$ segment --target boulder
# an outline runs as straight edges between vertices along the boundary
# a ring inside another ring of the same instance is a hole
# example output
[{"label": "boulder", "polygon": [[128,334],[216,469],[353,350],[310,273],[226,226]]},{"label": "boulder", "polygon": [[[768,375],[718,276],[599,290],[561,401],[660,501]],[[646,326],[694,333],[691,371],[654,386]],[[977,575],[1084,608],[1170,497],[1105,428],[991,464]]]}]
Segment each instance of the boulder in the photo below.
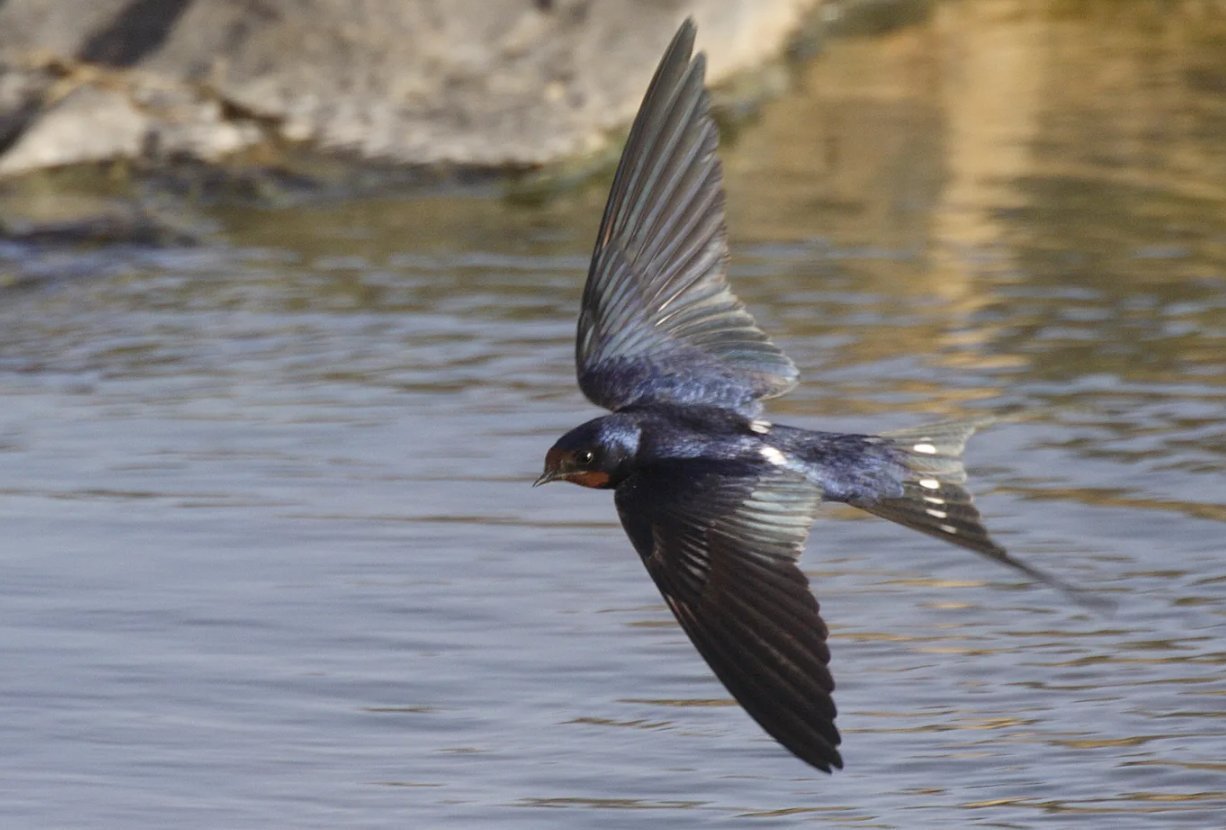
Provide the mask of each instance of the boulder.
[{"label": "boulder", "polygon": [[691,14],[699,25],[699,47],[708,52],[713,82],[776,55],[818,0],[230,0],[91,0],[10,0],[0,3],[0,176],[115,158],[155,165],[186,158],[216,163],[243,153],[259,159],[289,144],[354,160],[427,167],[439,165],[488,169],[535,167],[595,151],[632,117],[658,57],[681,19]]}]

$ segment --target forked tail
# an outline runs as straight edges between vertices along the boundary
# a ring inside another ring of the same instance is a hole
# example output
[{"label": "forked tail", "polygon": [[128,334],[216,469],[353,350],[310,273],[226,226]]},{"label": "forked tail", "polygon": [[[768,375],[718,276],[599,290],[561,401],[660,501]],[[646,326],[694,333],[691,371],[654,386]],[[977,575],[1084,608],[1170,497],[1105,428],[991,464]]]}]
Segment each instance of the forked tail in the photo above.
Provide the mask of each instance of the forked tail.
[{"label": "forked tail", "polygon": [[873,514],[978,553],[1061,591],[1082,605],[1104,611],[1114,607],[1114,603],[1015,558],[991,538],[968,491],[962,486],[966,479],[962,456],[966,441],[980,427],[992,423],[993,419],[982,418],[946,422],[884,433],[896,455],[908,471],[902,497],[852,502],[855,506]]}]

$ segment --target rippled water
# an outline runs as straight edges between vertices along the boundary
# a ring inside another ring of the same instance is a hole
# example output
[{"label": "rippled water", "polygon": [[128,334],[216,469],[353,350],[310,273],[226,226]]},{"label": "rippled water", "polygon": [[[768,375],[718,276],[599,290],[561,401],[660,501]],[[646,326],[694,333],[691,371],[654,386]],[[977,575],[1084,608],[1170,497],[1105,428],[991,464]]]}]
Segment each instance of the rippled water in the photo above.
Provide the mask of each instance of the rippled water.
[{"label": "rippled water", "polygon": [[847,770],[827,778],[789,757],[732,704],[673,623],[616,522],[609,496],[572,487],[528,488],[555,435],[593,414],[573,385],[570,338],[603,184],[533,208],[482,195],[437,195],[216,213],[225,230],[197,249],[0,249],[0,747],[0,814],[6,827],[883,827],[1220,827],[1226,812],[1226,436],[1226,25],[1202,4],[993,4],[945,3],[903,28],[837,40],[726,149],[736,289],[801,367],[806,383],[771,409],[777,421],[872,432],[972,412],[1006,416],[970,446],[973,482],[991,526],[1015,554],[1119,601],[1117,614],[1102,618],[955,548],[837,508],[815,530],[804,561],[830,623]]}]

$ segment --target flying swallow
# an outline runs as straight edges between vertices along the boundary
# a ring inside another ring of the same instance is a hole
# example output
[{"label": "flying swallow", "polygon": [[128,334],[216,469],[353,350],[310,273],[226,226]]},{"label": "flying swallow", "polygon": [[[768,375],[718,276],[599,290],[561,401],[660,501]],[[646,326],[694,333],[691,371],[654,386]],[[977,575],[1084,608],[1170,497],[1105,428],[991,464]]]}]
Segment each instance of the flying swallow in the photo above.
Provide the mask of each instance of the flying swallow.
[{"label": "flying swallow", "polygon": [[612,412],[569,431],[549,449],[537,485],[557,480],[613,491],[620,522],[677,620],[725,687],[768,734],[801,759],[826,772],[842,767],[826,627],[798,560],[821,502],[842,502],[978,553],[1066,591],[1077,590],[1011,556],[989,536],[966,488],[961,455],[967,438],[984,420],[949,422],[878,435],[824,433],[773,423],[761,417],[762,400],[787,393],[798,381],[794,363],[761,331],[726,281],[727,244],[717,134],[704,84],[705,55],[692,56],[696,27],[687,19],[672,40],[648,88],[629,135],[600,226],[582,301],[576,348],[578,385],[590,401]]}]

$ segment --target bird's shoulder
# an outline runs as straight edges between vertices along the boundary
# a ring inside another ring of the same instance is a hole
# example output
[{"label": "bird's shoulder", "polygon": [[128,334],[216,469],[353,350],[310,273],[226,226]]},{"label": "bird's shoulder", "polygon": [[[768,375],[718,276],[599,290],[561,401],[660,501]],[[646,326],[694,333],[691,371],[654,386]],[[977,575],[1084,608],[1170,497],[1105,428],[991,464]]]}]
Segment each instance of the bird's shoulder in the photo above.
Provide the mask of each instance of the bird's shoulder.
[{"label": "bird's shoulder", "polygon": [[728,475],[746,474],[746,462],[751,462],[750,469],[757,466],[761,435],[754,431],[755,421],[738,412],[720,407],[653,404],[619,411],[634,418],[641,434],[638,457],[639,467],[665,477],[678,475],[721,472]]}]

